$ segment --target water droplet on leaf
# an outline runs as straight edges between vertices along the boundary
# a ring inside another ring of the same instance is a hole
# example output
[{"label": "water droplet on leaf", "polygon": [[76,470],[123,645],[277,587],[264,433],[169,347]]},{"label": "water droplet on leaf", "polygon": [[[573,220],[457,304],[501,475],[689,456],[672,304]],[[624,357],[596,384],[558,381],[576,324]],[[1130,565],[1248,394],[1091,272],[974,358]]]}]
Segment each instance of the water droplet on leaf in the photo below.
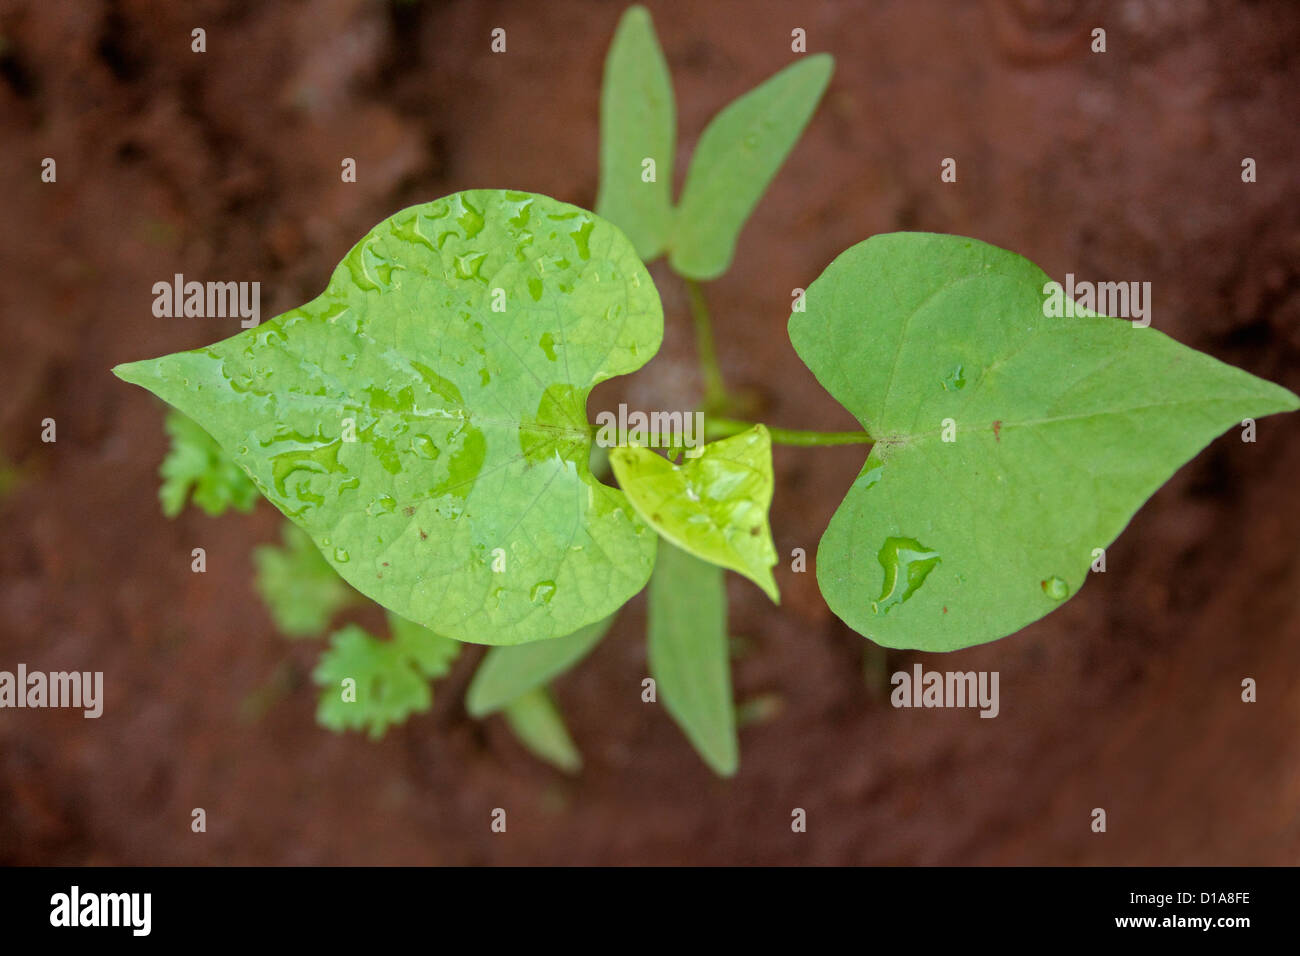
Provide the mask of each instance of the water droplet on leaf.
[{"label": "water droplet on leaf", "polygon": [[1042,589],[1049,598],[1055,601],[1063,601],[1069,594],[1069,586],[1063,579],[1057,576],[1053,576],[1041,582]]},{"label": "water droplet on leaf", "polygon": [[878,559],[885,572],[880,598],[871,604],[873,611],[879,613],[908,600],[922,585],[930,573],[941,561],[939,553],[928,549],[914,538],[891,537],[886,539],[878,554]]}]

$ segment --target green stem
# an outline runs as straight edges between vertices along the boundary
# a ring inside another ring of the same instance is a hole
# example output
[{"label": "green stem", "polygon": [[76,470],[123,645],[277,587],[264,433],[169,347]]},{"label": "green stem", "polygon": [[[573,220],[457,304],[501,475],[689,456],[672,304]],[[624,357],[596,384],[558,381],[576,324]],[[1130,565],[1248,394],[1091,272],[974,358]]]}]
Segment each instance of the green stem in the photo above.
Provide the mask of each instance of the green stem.
[{"label": "green stem", "polygon": [[[824,432],[797,430],[766,426],[774,443],[794,446],[815,447],[873,443],[871,438],[865,431],[833,432]],[[706,418],[705,430],[707,438],[714,439],[734,435],[754,427],[755,423],[722,418]]]},{"label": "green stem", "polygon": [[694,324],[697,350],[705,385],[704,410],[708,413],[724,408],[729,403],[717,356],[708,306],[701,287],[695,280],[683,278],[687,293]]}]

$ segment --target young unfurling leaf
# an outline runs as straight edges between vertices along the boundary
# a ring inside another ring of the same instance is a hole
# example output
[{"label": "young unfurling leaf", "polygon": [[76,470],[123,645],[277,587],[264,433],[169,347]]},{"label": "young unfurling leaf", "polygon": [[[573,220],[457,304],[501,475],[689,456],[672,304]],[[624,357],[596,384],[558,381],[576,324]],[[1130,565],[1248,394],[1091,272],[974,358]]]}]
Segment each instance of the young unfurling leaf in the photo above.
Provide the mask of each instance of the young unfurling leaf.
[{"label": "young unfurling leaf", "polygon": [[672,544],[702,559],[745,575],[759,585],[775,603],[780,601],[772,570],[777,558],[767,517],[774,489],[770,433],[762,424],[740,434],[707,444],[697,458],[687,458],[680,467],[648,448],[631,445],[611,450],[610,461],[621,488],[644,519]]}]

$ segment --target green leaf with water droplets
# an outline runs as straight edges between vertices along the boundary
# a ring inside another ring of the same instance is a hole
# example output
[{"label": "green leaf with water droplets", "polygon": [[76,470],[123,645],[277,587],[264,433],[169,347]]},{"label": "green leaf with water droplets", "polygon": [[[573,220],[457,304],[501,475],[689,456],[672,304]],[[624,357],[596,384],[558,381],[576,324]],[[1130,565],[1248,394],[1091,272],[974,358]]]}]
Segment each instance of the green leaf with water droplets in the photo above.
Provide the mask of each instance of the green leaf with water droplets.
[{"label": "green leaf with water droplets", "polygon": [[479,666],[466,693],[466,708],[472,716],[481,718],[503,707],[520,696],[557,678],[584,658],[606,634],[614,619],[613,615],[605,619],[580,629],[572,634],[546,641],[490,649]]},{"label": "green leaf with water droplets", "polygon": [[[1050,612],[1082,587],[1097,548],[1108,547],[1147,498],[1214,437],[1245,419],[1298,408],[1295,394],[1180,344],[1156,329],[1105,316],[1051,317],[1049,276],[1020,256],[968,238],[917,233],[876,236],[843,252],[806,291],[806,311],[792,314],[788,331],[800,358],[877,442],[822,538],[817,557],[818,583],[831,609],[857,631],[884,645],[944,652],[1002,638]],[[1235,454],[1257,454],[1253,445],[1241,445]]]},{"label": "green leaf with water droplets", "polygon": [[288,637],[318,636],[322,633],[336,613],[355,599],[357,595],[330,566],[306,532],[286,520],[282,530],[284,546],[262,545],[255,548],[252,556],[256,571],[254,583],[279,630]]},{"label": "green leaf with water droplets", "polygon": [[569,733],[562,716],[550,693],[543,687],[537,687],[523,694],[505,707],[504,715],[514,735],[533,755],[567,773],[576,773],[582,766],[581,754]]},{"label": "green leaf with water droplets", "polygon": [[675,217],[670,252],[670,265],[681,275],[705,281],[723,274],[730,265],[741,229],[803,131],[830,79],[835,61],[827,54],[817,54],[800,59],[728,105],[706,127],[694,152]]},{"label": "green leaf with water droplets", "polygon": [[411,714],[428,710],[433,700],[429,682],[447,674],[462,645],[390,613],[388,617],[391,635],[388,640],[377,639],[353,623],[332,634],[329,648],[324,652],[312,677],[321,688],[317,713],[318,723],[332,730],[365,729],[373,739],[383,736],[389,726],[405,721]]},{"label": "green leaf with water droplets", "polygon": [[607,55],[601,96],[600,181],[596,212],[623,230],[646,262],[662,253],[671,228],[673,168],[675,145],[675,103],[671,79],[648,12],[638,5],[624,11]]},{"label": "green leaf with water droplets", "polygon": [[736,715],[731,686],[724,570],[701,560],[665,541],[660,546],[658,560],[650,582],[648,608],[648,655],[650,671],[656,682],[658,698],[707,764],[719,775],[732,776],[738,767]]},{"label": "green leaf with water droplets", "polygon": [[767,518],[774,488],[770,434],[762,424],[740,434],[707,444],[696,458],[687,457],[680,467],[646,447],[628,446],[611,450],[611,466],[625,494],[644,519],[663,537],[695,556],[748,577],[779,603],[778,590],[771,570],[778,559]]},{"label": "green leaf with water droplets", "polygon": [[191,497],[194,503],[211,516],[221,515],[228,507],[244,512],[251,511],[258,497],[257,489],[210,435],[193,420],[173,409],[168,412],[164,427],[172,443],[160,467],[160,476],[164,479],[158,491],[164,514],[170,518],[177,517]]},{"label": "green leaf with water droplets", "polygon": [[644,586],[653,565],[656,539],[619,492],[595,480],[587,466],[592,439],[585,403],[594,384],[638,369],[655,354],[662,336],[662,310],[655,287],[630,242],[617,228],[589,212],[540,195],[475,189],[401,211],[378,225],[347,254],[318,299],[213,346],[117,367],[119,377],[147,388],[200,423],[278,508],[309,533],[335,570],[356,589],[404,617],[458,640],[505,645],[561,636],[608,616]]}]

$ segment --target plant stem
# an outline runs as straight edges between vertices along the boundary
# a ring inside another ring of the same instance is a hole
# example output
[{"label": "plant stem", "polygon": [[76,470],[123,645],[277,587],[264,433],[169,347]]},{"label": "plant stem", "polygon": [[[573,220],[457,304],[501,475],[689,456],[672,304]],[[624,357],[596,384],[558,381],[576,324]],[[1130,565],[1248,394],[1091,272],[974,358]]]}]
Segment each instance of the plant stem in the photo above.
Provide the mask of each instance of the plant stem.
[{"label": "plant stem", "polygon": [[726,407],[728,399],[717,357],[709,310],[702,289],[695,280],[683,277],[694,323],[697,350],[705,385],[704,410],[710,413]]},{"label": "plant stem", "polygon": [[[865,431],[833,432],[821,432],[780,428],[767,425],[773,443],[794,446],[831,446],[853,444],[872,444],[872,438]],[[757,423],[721,418],[706,418],[705,430],[707,438],[714,439],[737,434],[753,427]]]}]

